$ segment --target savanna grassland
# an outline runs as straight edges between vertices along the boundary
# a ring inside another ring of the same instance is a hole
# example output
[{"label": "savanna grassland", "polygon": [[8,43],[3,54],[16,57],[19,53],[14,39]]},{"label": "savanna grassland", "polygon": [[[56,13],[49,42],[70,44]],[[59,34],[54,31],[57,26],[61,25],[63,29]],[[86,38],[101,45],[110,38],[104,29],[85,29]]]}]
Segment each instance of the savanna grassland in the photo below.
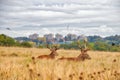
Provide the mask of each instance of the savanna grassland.
[{"label": "savanna grassland", "polygon": [[90,55],[92,59],[91,60],[79,61],[75,61],[59,60],[57,59],[63,56],[66,57],[75,57],[79,55],[81,51],[77,50],[65,50],[61,49],[57,51],[59,55],[54,59],[36,59],[37,56],[50,53],[50,50],[48,49],[29,48],[10,47],[0,47],[0,80],[120,80],[120,52],[106,52],[92,51],[88,51],[89,56]]}]

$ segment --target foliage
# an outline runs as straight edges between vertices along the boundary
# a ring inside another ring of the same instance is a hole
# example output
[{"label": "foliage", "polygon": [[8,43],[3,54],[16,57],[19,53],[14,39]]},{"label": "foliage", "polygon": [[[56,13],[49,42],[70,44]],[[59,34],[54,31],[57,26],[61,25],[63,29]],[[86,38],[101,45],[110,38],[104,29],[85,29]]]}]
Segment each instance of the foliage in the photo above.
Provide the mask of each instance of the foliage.
[{"label": "foliage", "polygon": [[0,46],[14,46],[15,44],[15,40],[14,39],[3,34],[1,34],[0,37]]},{"label": "foliage", "polygon": [[24,42],[20,43],[21,42],[16,41],[12,38],[3,34],[1,34],[0,37],[0,46],[13,46],[26,47],[32,47],[32,44],[28,42]]},{"label": "foliage", "polygon": [[[117,36],[114,36],[104,38],[108,41],[103,41],[103,39],[101,37],[97,36],[92,36],[94,37],[89,36],[88,38],[89,42],[86,44],[88,48],[90,48],[92,50],[107,51],[120,51],[120,45],[118,44],[112,45],[110,41],[108,40],[114,40],[112,41],[119,39],[120,36],[116,35]],[[35,42],[31,41],[25,41],[19,42],[21,41],[15,41],[14,39],[3,34],[1,34],[0,37],[0,46],[12,46],[27,47],[35,47],[42,48],[46,48],[46,44],[44,43],[40,44],[36,44]],[[63,44],[59,44],[59,47],[65,49],[80,49],[79,46],[80,45],[82,47],[84,47],[84,41],[80,40],[82,41],[74,41],[74,42],[67,44],[69,43]],[[45,39],[44,38],[40,38],[39,40],[43,40],[45,42]],[[113,39],[114,38],[116,39]]]},{"label": "foliage", "polygon": [[[120,46],[118,45],[112,46],[112,45],[105,42],[99,41],[95,42],[91,42],[87,43],[87,47],[91,49],[92,50],[105,51],[120,51]],[[60,47],[66,49],[81,49],[77,46],[79,45],[84,46],[84,45],[83,41],[79,41],[81,42],[74,42],[70,44],[61,44]]]},{"label": "foliage", "polygon": [[31,45],[29,42],[22,42],[20,46],[25,47],[32,47],[32,43]]}]

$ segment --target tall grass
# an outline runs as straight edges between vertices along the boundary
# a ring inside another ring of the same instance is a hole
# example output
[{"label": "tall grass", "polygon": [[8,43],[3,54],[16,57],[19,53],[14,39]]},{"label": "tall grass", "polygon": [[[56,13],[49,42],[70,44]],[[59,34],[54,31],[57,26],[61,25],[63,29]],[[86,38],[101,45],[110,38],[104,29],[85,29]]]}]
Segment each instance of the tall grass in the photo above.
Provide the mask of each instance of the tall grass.
[{"label": "tall grass", "polygon": [[50,60],[44,59],[36,59],[37,56],[44,54],[48,54],[51,52],[47,49],[28,48],[9,47],[0,47],[0,80],[120,80],[120,53],[116,52],[104,52],[92,51],[88,51],[88,53],[91,57],[92,58],[91,60],[81,61],[73,61],[61,60],[63,61],[56,60],[59,58],[63,56],[66,57],[75,57],[79,55],[81,51],[77,50],[58,50],[58,52],[59,56],[58,56],[54,59],[48,59]]}]

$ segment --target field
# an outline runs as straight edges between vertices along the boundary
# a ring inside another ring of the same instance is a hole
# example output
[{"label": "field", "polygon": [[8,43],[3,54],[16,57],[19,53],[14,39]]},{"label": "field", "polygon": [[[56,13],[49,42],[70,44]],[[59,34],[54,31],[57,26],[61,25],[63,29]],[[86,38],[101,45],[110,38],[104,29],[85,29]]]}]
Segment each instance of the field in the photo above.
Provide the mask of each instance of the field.
[{"label": "field", "polygon": [[[92,51],[88,51],[88,53],[91,57],[93,59],[89,60],[81,61],[75,61],[59,60],[57,59],[63,56],[66,57],[75,57],[79,55],[81,51],[77,50],[65,50],[61,49],[57,51],[59,55],[54,59],[36,59],[37,56],[50,53],[50,50],[48,49],[27,48],[9,47],[0,47],[0,80],[120,80],[120,52],[106,52]],[[36,58],[33,58],[34,57]]]}]

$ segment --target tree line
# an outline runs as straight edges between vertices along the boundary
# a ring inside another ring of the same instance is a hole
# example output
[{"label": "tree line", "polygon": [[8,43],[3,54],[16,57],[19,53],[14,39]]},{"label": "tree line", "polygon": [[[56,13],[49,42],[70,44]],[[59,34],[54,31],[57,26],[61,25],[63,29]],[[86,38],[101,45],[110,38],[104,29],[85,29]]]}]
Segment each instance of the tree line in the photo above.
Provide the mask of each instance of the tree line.
[{"label": "tree line", "polygon": [[0,46],[7,46],[8,47],[13,46],[26,47],[33,47],[31,46],[33,45],[28,42],[19,42],[12,38],[3,34],[1,34],[0,37]]},{"label": "tree line", "polygon": [[[0,34],[0,46],[7,46],[8,47],[12,46],[25,47],[33,47],[42,48],[46,48],[46,44],[44,43],[45,44],[41,44],[38,46],[37,47],[35,43],[31,41],[27,41],[19,42],[16,40],[10,37],[3,34]],[[87,47],[91,49],[91,50],[106,51],[119,51],[120,53],[120,45],[117,45],[113,43],[108,43],[101,40],[95,40],[93,41],[93,40],[87,43]],[[84,46],[84,42],[81,40],[79,41],[75,41],[69,44],[56,44],[59,45],[60,48],[67,49],[79,49],[78,45]],[[54,44],[49,44],[52,45],[56,45]]]}]

